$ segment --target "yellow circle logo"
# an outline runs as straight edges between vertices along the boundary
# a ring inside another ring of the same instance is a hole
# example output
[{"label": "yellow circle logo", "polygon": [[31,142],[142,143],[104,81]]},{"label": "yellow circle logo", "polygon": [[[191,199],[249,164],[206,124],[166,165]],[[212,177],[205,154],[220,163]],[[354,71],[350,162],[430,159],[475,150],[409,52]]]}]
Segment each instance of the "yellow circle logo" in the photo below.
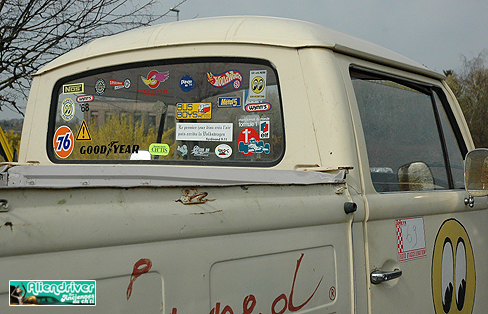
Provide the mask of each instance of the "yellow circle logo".
[{"label": "yellow circle logo", "polygon": [[472,313],[474,303],[475,289],[475,272],[474,257],[471,244],[467,233],[463,225],[455,219],[450,219],[443,222],[438,232],[434,245],[432,272],[432,287],[434,307],[436,314],[452,314],[457,313],[468,314]]},{"label": "yellow circle logo", "polygon": [[254,93],[257,94],[261,93],[264,89],[265,86],[263,77],[257,76],[253,78],[251,82],[251,88]]}]

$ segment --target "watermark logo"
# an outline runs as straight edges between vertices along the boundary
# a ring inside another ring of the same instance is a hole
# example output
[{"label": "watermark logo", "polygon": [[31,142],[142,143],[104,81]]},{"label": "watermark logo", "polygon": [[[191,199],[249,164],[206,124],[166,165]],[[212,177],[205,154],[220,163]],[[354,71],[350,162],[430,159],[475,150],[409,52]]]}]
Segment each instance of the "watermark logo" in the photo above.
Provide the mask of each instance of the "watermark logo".
[{"label": "watermark logo", "polygon": [[54,280],[50,281],[46,280],[10,280],[10,305],[48,305],[52,306],[61,305],[96,305],[96,280]]}]

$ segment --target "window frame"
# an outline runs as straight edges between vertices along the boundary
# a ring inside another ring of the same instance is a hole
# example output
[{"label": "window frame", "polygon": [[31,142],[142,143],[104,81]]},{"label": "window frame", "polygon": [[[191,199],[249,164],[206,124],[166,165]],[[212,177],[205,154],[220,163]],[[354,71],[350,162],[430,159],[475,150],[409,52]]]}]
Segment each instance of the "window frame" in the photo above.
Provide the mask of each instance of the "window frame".
[{"label": "window frame", "polygon": [[[432,107],[441,147],[448,184],[448,188],[444,189],[430,190],[421,190],[415,192],[425,192],[455,190],[461,190],[461,188],[455,188],[451,165],[449,158],[449,152],[445,137],[445,133],[442,124],[438,106],[441,106],[447,117],[448,122],[451,127],[454,134],[454,139],[459,149],[463,162],[468,151],[467,147],[454,114],[451,108],[447,97],[443,89],[439,86],[429,83],[416,81],[412,79],[361,66],[350,64],[348,69],[349,79],[352,83],[353,78],[362,79],[359,77],[353,77],[353,73],[359,76],[364,75],[370,78],[381,80],[387,80],[407,87],[429,96],[431,100]],[[391,191],[377,191],[374,185],[370,170],[368,171],[374,191],[379,194],[388,193],[408,192],[399,190]],[[363,127],[361,127],[366,147],[367,145]],[[353,87],[352,91],[357,104],[356,92]],[[440,103],[437,105],[434,93],[438,96]],[[369,157],[367,154],[368,160],[368,169],[370,169]],[[360,112],[358,112],[360,121],[361,117]]]},{"label": "window frame", "polygon": [[[57,80],[52,90],[49,113],[48,128],[46,144],[46,150],[49,160],[56,164],[75,164],[79,165],[88,164],[117,164],[150,165],[156,166],[165,165],[177,165],[233,167],[252,167],[267,168],[275,166],[281,162],[286,152],[286,146],[285,122],[283,110],[283,104],[280,80],[276,66],[270,60],[247,57],[224,57],[211,56],[207,57],[173,58],[134,62],[130,62],[111,66],[102,67],[66,76]],[[157,159],[147,160],[132,160],[110,159],[103,160],[89,159],[81,159],[73,160],[56,158],[52,144],[55,129],[59,91],[62,86],[68,82],[75,80],[108,72],[145,67],[174,65],[177,64],[188,64],[190,63],[246,63],[258,66],[260,65],[269,67],[273,72],[276,79],[278,98],[280,107],[279,112],[281,119],[282,146],[283,148],[280,155],[275,160],[269,161],[250,162],[249,160],[227,161],[224,163],[218,161],[180,160]]]}]

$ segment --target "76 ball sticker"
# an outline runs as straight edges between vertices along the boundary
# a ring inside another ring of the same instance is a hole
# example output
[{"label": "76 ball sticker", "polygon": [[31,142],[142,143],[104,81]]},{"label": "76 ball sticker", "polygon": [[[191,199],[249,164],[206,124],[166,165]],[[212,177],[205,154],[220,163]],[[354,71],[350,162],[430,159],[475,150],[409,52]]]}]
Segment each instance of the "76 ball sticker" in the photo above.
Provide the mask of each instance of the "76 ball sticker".
[{"label": "76 ball sticker", "polygon": [[55,132],[53,140],[54,150],[56,154],[59,158],[65,158],[69,157],[73,150],[74,146],[74,138],[73,134],[71,130],[68,126],[61,126]]}]

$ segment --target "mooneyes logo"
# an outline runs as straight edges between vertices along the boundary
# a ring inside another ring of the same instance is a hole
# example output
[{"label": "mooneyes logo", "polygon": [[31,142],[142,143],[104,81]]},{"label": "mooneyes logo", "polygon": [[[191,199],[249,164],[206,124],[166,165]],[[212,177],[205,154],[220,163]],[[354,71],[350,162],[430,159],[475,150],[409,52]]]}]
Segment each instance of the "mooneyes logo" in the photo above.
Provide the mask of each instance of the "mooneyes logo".
[{"label": "mooneyes logo", "polygon": [[67,305],[90,305],[95,306],[96,288],[96,280],[56,280],[52,281],[38,280],[33,281],[29,280],[12,280],[10,283],[10,305],[42,305],[46,306]]}]

